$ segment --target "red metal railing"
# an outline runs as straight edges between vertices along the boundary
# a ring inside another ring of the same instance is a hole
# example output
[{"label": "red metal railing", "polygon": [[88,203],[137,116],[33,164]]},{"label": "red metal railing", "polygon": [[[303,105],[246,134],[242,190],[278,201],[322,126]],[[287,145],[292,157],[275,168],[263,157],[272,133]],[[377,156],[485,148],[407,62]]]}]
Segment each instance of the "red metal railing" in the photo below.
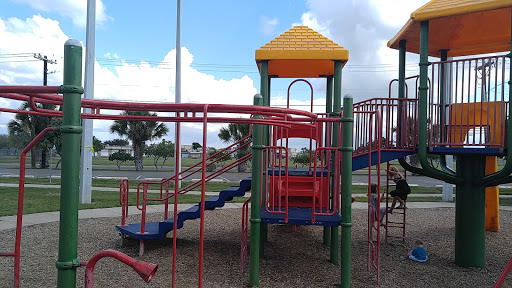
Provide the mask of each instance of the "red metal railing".
[{"label": "red metal railing", "polygon": [[512,256],[507,263],[504,269],[497,280],[494,286],[492,287],[496,288],[500,288],[506,279],[512,268]]},{"label": "red metal railing", "polygon": [[241,236],[241,242],[240,265],[241,273],[243,273],[244,263],[247,261],[248,257],[248,241],[249,213],[249,205],[251,200],[250,196],[249,199],[244,202],[242,209],[242,215]]},{"label": "red metal railing", "polygon": [[[312,223],[315,223],[315,216],[332,216],[341,209],[339,209],[341,186],[341,172],[340,168],[341,158],[341,151],[338,150],[338,147],[318,147],[315,151],[314,155],[313,180],[314,186],[318,184],[319,190],[317,192],[314,188],[312,200]],[[333,201],[334,205],[331,205],[331,209],[328,209],[331,203],[325,203],[326,200],[329,201],[329,189],[324,190],[322,187],[330,187],[330,175],[332,174],[333,185],[331,188],[333,196]],[[319,199],[318,204],[316,201],[317,197]]]},{"label": "red metal railing", "polygon": [[[370,150],[375,148],[376,143],[375,133],[369,134],[369,129],[377,129],[374,131],[381,131],[381,150],[391,150],[416,149],[418,139],[417,110],[417,99],[379,98],[367,100],[354,104],[354,113],[366,112],[359,115],[354,121],[354,148],[353,157],[370,153]],[[404,136],[400,147],[397,146],[397,130],[400,124],[402,131],[408,131],[408,133],[403,133]],[[380,123],[375,123],[376,126],[369,125],[372,113],[379,110],[379,115]]]},{"label": "red metal railing", "polygon": [[[379,123],[381,123],[380,111],[370,111],[366,112],[354,111],[354,123],[367,120],[368,129],[367,130],[368,135],[364,137],[368,142],[367,148],[368,158],[368,189],[367,193],[368,201],[368,239],[367,243],[368,247],[367,264],[367,269],[369,272],[371,267],[375,268],[376,273],[377,286],[380,282],[380,221],[381,217],[380,204],[381,203],[380,190],[381,183],[380,178],[381,168],[380,170],[381,156],[381,151],[383,147],[382,129]],[[376,152],[376,164],[377,185],[376,206],[372,205],[371,199],[372,169],[372,152]],[[373,233],[373,232],[375,232],[375,238]]]},{"label": "red metal railing", "polygon": [[432,82],[429,89],[428,106],[428,147],[446,146],[457,147],[476,147],[505,148],[505,123],[508,116],[508,99],[505,88],[508,78],[507,68],[509,59],[504,55],[435,62],[430,66],[429,76]]},{"label": "red metal railing", "polygon": [[127,179],[123,179],[120,183],[120,203],[122,211],[121,226],[125,226],[126,224],[126,219],[128,216],[128,210],[129,204],[128,200],[129,192],[129,180]]},{"label": "red metal railing", "polygon": [[24,193],[25,183],[25,169],[26,155],[31,149],[34,146],[45,136],[47,132],[56,130],[56,127],[47,127],[42,131],[25,147],[21,153],[20,158],[20,167],[19,188],[18,197],[17,214],[16,221],[15,244],[15,252],[1,252],[0,255],[2,257],[14,257],[14,287],[17,288],[19,287],[20,279],[20,264],[21,242],[23,214]]},{"label": "red metal railing", "polygon": [[[269,145],[265,147],[264,153],[262,153],[262,157],[265,161],[263,166],[265,170],[269,168],[273,171],[269,173],[265,173],[265,177],[264,182],[266,186],[266,195],[265,200],[266,198],[265,208],[267,212],[275,214],[285,214],[285,223],[288,223],[288,207],[289,209],[288,201],[289,197],[288,193],[289,187],[288,162],[288,149],[284,146],[275,146]],[[284,154],[284,162],[283,160],[283,156]]]}]

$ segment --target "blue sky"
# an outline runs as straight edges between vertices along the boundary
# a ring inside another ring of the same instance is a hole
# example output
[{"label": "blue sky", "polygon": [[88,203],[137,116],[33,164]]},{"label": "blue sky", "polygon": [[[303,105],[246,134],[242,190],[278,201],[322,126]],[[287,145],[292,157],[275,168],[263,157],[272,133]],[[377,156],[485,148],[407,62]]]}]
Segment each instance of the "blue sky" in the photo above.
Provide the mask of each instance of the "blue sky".
[{"label": "blue sky", "polygon": [[[214,1],[204,0],[182,1],[182,40],[183,102],[245,104],[250,104],[259,87],[259,75],[254,59],[254,51],[295,25],[306,25],[350,50],[350,59],[344,70],[342,94],[352,93],[356,101],[376,97],[386,97],[388,80],[396,76],[397,52],[386,47],[386,42],[405,24],[411,12],[420,7],[427,0],[312,0],[246,1],[224,0]],[[174,102],[174,79],[176,24],[176,1],[97,0],[95,87],[95,98],[131,101]],[[15,56],[19,53],[41,53],[61,61],[62,45],[67,38],[75,38],[85,43],[86,0],[0,0],[0,57],[0,85],[40,85],[42,81],[42,63],[33,59],[29,54]],[[284,104],[286,88],[291,79],[275,81],[272,87],[273,103]],[[118,137],[107,132],[110,121],[95,121],[94,133],[101,141]],[[57,72],[49,75],[49,85],[58,85],[62,82],[61,62],[48,68]],[[295,88],[293,97],[296,104],[306,104],[306,85]],[[314,79],[316,102],[323,103],[324,83]],[[198,126],[190,125],[183,137],[184,143],[195,141],[194,134],[200,131]],[[219,124],[208,128],[212,146],[222,147],[216,136]],[[6,124],[13,116],[3,112],[0,116],[0,134],[7,133]],[[17,108],[20,104],[0,99],[0,105]],[[411,56],[411,71],[416,69],[415,58]],[[168,139],[173,140],[170,132]]]}]

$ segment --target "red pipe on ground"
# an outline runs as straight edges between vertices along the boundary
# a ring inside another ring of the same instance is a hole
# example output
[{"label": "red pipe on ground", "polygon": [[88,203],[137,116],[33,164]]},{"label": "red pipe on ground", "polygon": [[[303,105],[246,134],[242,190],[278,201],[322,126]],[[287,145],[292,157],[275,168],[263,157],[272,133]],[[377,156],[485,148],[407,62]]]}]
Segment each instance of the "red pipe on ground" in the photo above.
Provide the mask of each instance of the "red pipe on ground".
[{"label": "red pipe on ground", "polygon": [[81,266],[86,266],[85,275],[85,288],[94,288],[94,267],[99,260],[104,257],[110,257],[114,258],[127,265],[133,268],[142,279],[147,283],[153,278],[158,268],[158,264],[150,264],[146,262],[136,260],[132,258],[127,255],[115,250],[105,250],[96,254],[87,262],[81,262]]}]

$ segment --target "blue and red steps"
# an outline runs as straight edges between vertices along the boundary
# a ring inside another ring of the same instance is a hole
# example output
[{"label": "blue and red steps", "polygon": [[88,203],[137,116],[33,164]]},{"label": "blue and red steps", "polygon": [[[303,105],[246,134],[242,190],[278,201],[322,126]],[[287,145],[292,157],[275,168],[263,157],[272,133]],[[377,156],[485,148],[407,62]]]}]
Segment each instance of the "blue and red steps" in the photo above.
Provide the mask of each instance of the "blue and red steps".
[{"label": "blue and red steps", "polygon": [[[125,226],[118,225],[116,228],[120,233],[135,239],[152,239],[163,238],[168,232],[173,230],[174,222],[174,218],[172,217],[166,220],[158,222],[146,222],[144,234],[140,234],[141,223],[129,224]],[[250,177],[241,181],[239,186],[232,186],[220,192],[218,196],[209,197],[209,198],[205,200],[205,210],[213,210],[224,206],[227,201],[231,201],[235,197],[243,197],[249,189],[250,191],[251,179]],[[178,230],[184,226],[184,221],[191,219],[200,219],[200,203],[179,213],[178,212],[177,226]]]},{"label": "blue and red steps", "polygon": [[[316,172],[317,183],[313,183],[313,176],[308,169],[289,169],[288,174],[291,179],[288,184],[289,194],[288,222],[285,224],[284,214],[269,213],[264,207],[260,212],[262,223],[277,224],[304,225],[338,226],[341,221],[341,215],[337,212],[330,216],[315,216],[315,223],[312,222],[311,195],[311,191],[315,190],[315,203],[319,204],[322,197],[322,212],[333,212],[328,207],[328,186],[328,181],[325,181],[327,171],[319,169]],[[160,222],[147,222],[145,228],[145,234],[139,234],[141,223],[115,226],[120,233],[136,239],[152,239],[163,238],[170,231],[172,231],[174,219],[170,218]],[[205,200],[205,210],[213,210],[224,206],[227,201],[231,201],[233,197],[242,197],[251,188],[251,179],[250,177],[241,181],[239,186],[232,186],[220,192],[218,196],[214,196]],[[178,214],[177,228],[182,228],[186,220],[200,218],[200,203],[188,209],[183,211]],[[412,154],[415,151],[381,151],[381,162],[385,162]],[[368,155],[363,155],[358,157],[353,158],[353,171],[368,167]],[[284,175],[284,170],[274,169],[269,169],[268,172],[270,176]],[[372,165],[375,165],[377,161],[376,153],[372,153]],[[282,180],[274,181],[274,185],[283,185]],[[274,199],[275,203],[280,199]],[[317,207],[316,212],[321,211]],[[283,198],[280,203],[284,203]]]}]

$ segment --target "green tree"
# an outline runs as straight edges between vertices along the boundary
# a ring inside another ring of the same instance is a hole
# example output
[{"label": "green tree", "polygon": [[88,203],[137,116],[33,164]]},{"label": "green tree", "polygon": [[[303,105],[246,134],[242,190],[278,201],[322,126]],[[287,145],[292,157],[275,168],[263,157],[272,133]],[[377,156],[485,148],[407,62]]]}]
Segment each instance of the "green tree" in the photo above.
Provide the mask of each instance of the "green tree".
[{"label": "green tree", "polygon": [[[131,140],[134,153],[134,162],[136,171],[143,171],[143,156],[147,141],[160,138],[167,134],[168,130],[167,126],[165,124],[154,121],[137,121],[115,120],[110,129],[110,133],[116,133],[121,136],[125,136]],[[125,111],[121,113],[121,115],[130,116],[149,116],[156,117],[158,114],[145,111]]]},{"label": "green tree", "polygon": [[[23,144],[23,148],[43,130],[50,125],[51,120],[53,117],[26,114],[22,113],[18,113],[13,120],[8,123],[8,127],[9,135],[13,135],[18,137],[21,139],[27,139],[27,135],[29,135],[29,141]],[[31,150],[31,167],[36,169],[36,147],[41,150],[41,160],[40,167],[43,168],[47,167],[46,157],[49,148],[48,142],[42,141]],[[36,103],[36,106],[41,109],[55,110],[57,106],[50,104],[40,104]],[[18,110],[31,110],[29,102],[24,102]]]},{"label": "green tree", "polygon": [[198,150],[196,149],[202,148],[202,144],[201,146],[198,142],[193,142],[192,145],[192,149],[194,150]]},{"label": "green tree", "polygon": [[121,150],[113,153],[109,156],[109,161],[117,161],[116,166],[117,164],[118,170],[120,170],[120,166],[124,163],[128,161],[132,161],[135,159],[130,154],[126,152]]},{"label": "green tree", "polygon": [[310,150],[305,147],[303,147],[299,153],[295,156],[291,158],[292,162],[296,164],[300,164],[302,169],[305,165],[309,165],[310,161]]},{"label": "green tree", "polygon": [[93,142],[94,156],[96,156],[96,153],[100,153],[104,148],[104,145],[101,140],[97,139],[94,135],[93,138]]},{"label": "green tree", "polygon": [[163,161],[161,165],[162,168],[168,158],[174,157],[175,150],[175,146],[173,142],[171,141],[166,141],[164,138],[160,143],[156,144],[152,144],[148,147],[146,149],[145,153],[147,156],[154,157],[154,165],[157,170],[158,170],[158,165],[159,159],[160,159],[164,160]]},{"label": "green tree", "polygon": [[124,139],[114,139],[112,140],[108,140],[103,142],[104,145],[107,146],[128,146],[130,142]]},{"label": "green tree", "polygon": [[[228,161],[232,159],[230,152],[224,151],[214,156],[212,159],[217,160],[221,165],[221,167],[225,167],[224,166],[227,160]],[[208,152],[208,156],[211,156],[218,152],[218,150],[217,149],[213,147],[209,147]]]},{"label": "green tree", "polygon": [[[226,127],[221,127],[218,137],[225,143],[236,143],[244,138],[249,135],[250,131],[250,125],[247,123],[231,123]],[[237,160],[248,154],[250,146],[248,145],[237,151],[236,158]],[[238,165],[238,172],[245,172],[247,165],[246,163],[242,163]],[[237,144],[237,147],[241,147],[251,141],[251,139],[247,139]]]}]

